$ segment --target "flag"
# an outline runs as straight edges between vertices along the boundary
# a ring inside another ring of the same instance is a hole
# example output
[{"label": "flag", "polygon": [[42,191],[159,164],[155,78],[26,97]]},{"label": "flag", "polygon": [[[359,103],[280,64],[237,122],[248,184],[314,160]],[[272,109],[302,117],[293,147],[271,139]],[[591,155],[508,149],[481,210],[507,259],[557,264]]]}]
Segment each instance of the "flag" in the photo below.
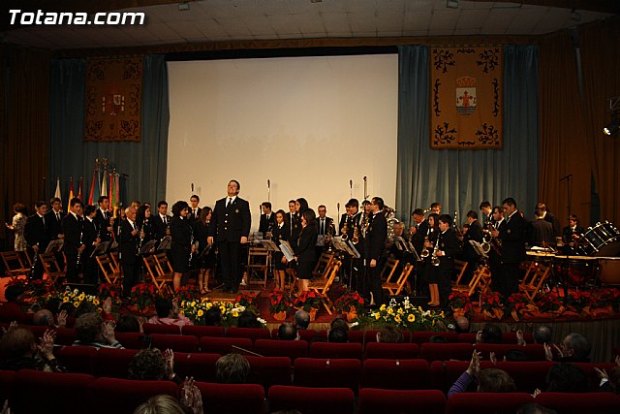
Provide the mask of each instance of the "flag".
[{"label": "flag", "polygon": [[88,202],[89,205],[94,205],[95,199],[94,201],[95,189],[95,185],[97,168],[96,167],[93,171],[90,187],[89,191]]},{"label": "flag", "polygon": [[104,170],[102,180],[101,191],[100,195],[103,196],[108,196],[107,183],[107,179],[108,179],[106,170],[105,172]]},{"label": "flag", "polygon": [[74,190],[73,179],[74,178],[70,177],[69,190],[68,202],[67,211],[70,211],[70,202],[74,197]]},{"label": "flag", "polygon": [[58,176],[56,186],[54,197],[60,199],[62,199],[61,192],[60,184],[60,180]]},{"label": "flag", "polygon": [[82,200],[83,190],[83,177],[80,177],[79,180],[78,184],[77,197],[81,200]]},{"label": "flag", "polygon": [[93,204],[96,204],[101,194],[101,183],[99,169],[98,167],[95,167],[94,178],[95,182],[95,186],[93,194]]},{"label": "flag", "polygon": [[109,181],[108,196],[110,201],[110,205],[113,206],[115,201],[114,198],[114,175],[115,174],[111,173],[109,175]]},{"label": "flag", "polygon": [[114,191],[115,193],[114,195],[116,204],[120,204],[121,200],[120,199],[120,174],[116,173],[114,177],[115,181]]}]

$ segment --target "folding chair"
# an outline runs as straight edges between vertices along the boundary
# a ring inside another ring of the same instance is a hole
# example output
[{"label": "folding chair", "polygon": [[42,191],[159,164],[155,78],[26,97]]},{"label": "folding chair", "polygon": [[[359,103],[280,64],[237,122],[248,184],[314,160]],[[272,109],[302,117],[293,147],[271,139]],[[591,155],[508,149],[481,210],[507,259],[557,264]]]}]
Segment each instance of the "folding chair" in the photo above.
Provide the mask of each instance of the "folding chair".
[{"label": "folding chair", "polygon": [[248,250],[248,262],[247,267],[248,279],[247,281],[248,285],[258,285],[265,289],[267,285],[267,280],[269,271],[271,256],[269,251],[262,247],[250,247]]},{"label": "folding chair", "polygon": [[309,289],[317,293],[320,297],[321,302],[329,315],[332,315],[332,310],[334,306],[331,300],[328,296],[328,293],[331,287],[340,268],[341,264],[340,260],[334,260],[331,267],[328,277],[325,279],[317,279],[310,281],[309,286],[308,284]]},{"label": "folding chair", "polygon": [[529,267],[519,287],[519,288],[528,299],[533,302],[535,297],[541,292],[541,289],[549,277],[551,268],[552,267],[543,263],[532,262]]},{"label": "folding chair", "polygon": [[327,252],[323,252],[320,257],[312,273],[313,278],[327,278],[329,273],[330,267],[335,259],[335,255]]},{"label": "folding chair", "polygon": [[486,292],[490,288],[491,280],[491,273],[489,267],[485,265],[480,265],[476,270],[473,275],[471,280],[468,285],[462,285],[453,287],[453,290],[464,292],[468,292],[468,295],[471,296],[477,291],[481,293]]},{"label": "folding chair", "polygon": [[39,258],[43,267],[45,273],[48,277],[52,284],[56,284],[59,278],[65,277],[66,272],[59,266],[58,262],[54,253],[50,253],[46,254],[39,254]]},{"label": "folding chair", "polygon": [[159,293],[172,292],[172,288],[168,285],[173,282],[174,272],[170,263],[165,253],[157,253],[159,254],[142,257],[147,272]]},{"label": "folding chair", "polygon": [[120,277],[120,268],[115,264],[110,255],[104,254],[105,255],[96,256],[96,260],[98,264],[99,268],[104,276],[107,282],[111,284],[115,284],[119,281]]},{"label": "folding chair", "polygon": [[120,269],[120,267],[119,252],[117,251],[113,251],[115,252],[110,252],[110,257],[114,264],[117,269]]},{"label": "folding chair", "polygon": [[31,272],[31,267],[26,264],[23,257],[18,252],[14,251],[7,251],[5,252],[0,252],[4,266],[6,276],[15,278],[21,275],[28,276]]},{"label": "folding chair", "polygon": [[458,287],[462,287],[465,285],[461,285],[461,281],[466,271],[468,266],[468,262],[459,260],[455,260],[454,263],[454,268],[456,271],[458,275],[456,281],[453,285],[453,286]]},{"label": "folding chair", "polygon": [[380,280],[387,282],[385,283],[390,283],[392,278],[396,271],[398,267],[400,261],[390,256],[381,271],[380,276]]},{"label": "folding chair", "polygon": [[405,286],[412,271],[414,266],[408,262],[403,268],[401,273],[396,282],[389,282],[387,281],[382,284],[382,288],[388,291],[389,296],[395,296],[399,295]]}]

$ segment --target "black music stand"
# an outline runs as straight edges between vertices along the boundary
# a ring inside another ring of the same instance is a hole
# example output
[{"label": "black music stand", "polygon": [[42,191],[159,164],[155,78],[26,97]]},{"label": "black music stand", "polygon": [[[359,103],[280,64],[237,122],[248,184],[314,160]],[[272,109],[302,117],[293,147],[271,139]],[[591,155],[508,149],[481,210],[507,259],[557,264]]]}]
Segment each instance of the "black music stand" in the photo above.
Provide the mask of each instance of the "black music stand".
[{"label": "black music stand", "polygon": [[[341,236],[336,236],[332,238],[332,245],[341,258],[347,258],[351,259],[349,266],[349,279],[347,284],[350,291],[352,289],[353,269],[353,259],[360,259],[361,257],[360,253],[349,239],[344,240]],[[366,267],[364,262],[364,277],[365,278]]]},{"label": "black music stand", "polygon": [[162,238],[157,248],[157,251],[163,251],[170,250],[171,248],[171,236],[166,236]]},{"label": "black music stand", "polygon": [[64,244],[64,243],[63,239],[55,239],[50,242],[47,247],[44,253],[44,254],[48,254],[52,253],[56,254],[60,252]]},{"label": "black music stand", "polygon": [[139,255],[145,256],[148,255],[155,253],[156,249],[156,240],[150,240],[140,248],[139,253]]}]

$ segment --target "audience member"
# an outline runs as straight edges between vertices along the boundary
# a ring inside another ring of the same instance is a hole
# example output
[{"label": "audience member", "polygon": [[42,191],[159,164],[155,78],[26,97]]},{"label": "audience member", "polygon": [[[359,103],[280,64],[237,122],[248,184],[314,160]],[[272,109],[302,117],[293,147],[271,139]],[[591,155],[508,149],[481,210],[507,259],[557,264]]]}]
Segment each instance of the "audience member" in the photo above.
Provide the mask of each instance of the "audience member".
[{"label": "audience member", "polygon": [[556,410],[549,409],[535,403],[527,403],[519,408],[515,414],[557,414]]},{"label": "audience member", "polygon": [[203,406],[202,395],[192,379],[184,382],[180,394],[180,401],[170,395],[164,394],[154,396],[139,406],[134,410],[133,414],[203,414]]},{"label": "audience member", "polygon": [[278,329],[278,338],[282,340],[299,340],[299,335],[296,326],[291,323],[287,323],[285,322],[280,325]]},{"label": "audience member", "polygon": [[178,311],[174,305],[172,300],[168,298],[159,297],[156,299],[155,306],[157,315],[152,317],[148,321],[149,324],[155,324],[168,325],[183,326],[192,325],[192,323],[186,316],[179,315]]},{"label": "audience member", "polygon": [[296,310],[295,316],[294,316],[296,328],[299,330],[303,330],[308,329],[308,328],[310,321],[310,317],[309,313],[302,309],[301,309],[297,311]]},{"label": "audience member", "polygon": [[468,333],[470,330],[470,324],[469,319],[463,316],[460,316],[455,319],[455,329],[457,333]]},{"label": "audience member", "polygon": [[171,349],[167,349],[163,354],[158,348],[143,349],[135,355],[129,365],[129,379],[146,380],[169,380],[178,382],[178,378],[174,371],[174,353]]},{"label": "audience member", "polygon": [[479,330],[476,335],[476,343],[493,343],[497,344],[502,343],[502,332],[499,326],[492,324],[485,324],[482,330]]},{"label": "audience member", "polygon": [[55,325],[54,317],[51,311],[47,309],[42,309],[34,313],[33,320],[33,325],[40,326],[45,326],[54,327]]},{"label": "audience member", "polygon": [[221,312],[219,308],[220,307],[213,306],[205,312],[204,317],[205,325],[208,326],[219,326],[221,323]]},{"label": "audience member", "polygon": [[244,310],[239,316],[237,326],[240,328],[263,328],[262,323],[258,320],[256,315],[252,311]]},{"label": "audience member", "polygon": [[241,384],[246,382],[250,371],[250,365],[248,360],[243,355],[232,353],[221,357],[216,362],[216,379],[218,383],[231,384]]},{"label": "audience member", "polygon": [[398,343],[403,341],[403,336],[402,332],[398,329],[392,326],[386,326],[377,332],[376,337],[377,342],[386,343]]},{"label": "audience member", "polygon": [[[553,346],[557,353],[557,360],[563,362],[590,362],[589,356],[591,351],[591,346],[586,337],[578,333],[570,333],[565,336],[560,347],[554,344]],[[546,359],[550,361],[554,360],[553,350],[549,344],[544,343]]]},{"label": "audience member", "polygon": [[330,329],[328,335],[328,342],[337,343],[344,343],[348,342],[348,330],[340,326],[338,326],[338,327]]},{"label": "audience member", "polygon": [[506,371],[495,368],[491,368],[480,370],[480,354],[474,350],[469,366],[465,372],[457,379],[448,392],[448,397],[458,393],[465,392],[473,384],[477,384],[477,391],[482,392],[495,392],[499,393],[506,392],[513,392],[517,390],[514,381]]},{"label": "audience member", "polygon": [[535,328],[533,332],[533,336],[534,342],[538,344],[551,343],[552,341],[552,330],[550,326],[544,325],[540,325]]},{"label": "audience member", "polygon": [[105,320],[97,313],[87,313],[77,318],[75,325],[76,335],[77,338],[73,345],[92,346],[98,348],[124,348],[116,339],[114,331],[115,325],[114,321]]},{"label": "audience member", "polygon": [[116,324],[115,331],[118,332],[138,332],[143,333],[142,325],[137,317],[129,314],[125,314],[120,316]]},{"label": "audience member", "polygon": [[552,366],[547,374],[546,380],[547,386],[546,392],[569,392],[573,393],[578,392],[588,392],[590,387],[586,376],[582,370],[573,364],[569,363],[559,363]]},{"label": "audience member", "polygon": [[9,328],[0,341],[0,370],[9,370],[32,369],[50,372],[60,372],[64,371],[64,367],[60,366],[53,353],[53,349],[55,336],[54,332],[50,330],[45,331],[37,346],[34,334],[28,328],[15,326]]},{"label": "audience member", "polygon": [[8,285],[5,290],[5,298],[7,302],[0,302],[0,318],[6,321],[20,321],[24,318],[25,314],[20,306],[17,302],[19,298],[24,292],[24,287],[21,285]]}]

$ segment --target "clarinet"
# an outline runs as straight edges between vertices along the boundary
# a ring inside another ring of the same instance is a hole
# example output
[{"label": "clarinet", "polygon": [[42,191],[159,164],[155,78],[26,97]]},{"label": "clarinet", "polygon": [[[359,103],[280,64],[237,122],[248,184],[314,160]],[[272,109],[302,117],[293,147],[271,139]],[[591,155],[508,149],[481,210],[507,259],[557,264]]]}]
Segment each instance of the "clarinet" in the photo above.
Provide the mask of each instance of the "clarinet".
[{"label": "clarinet", "polygon": [[190,249],[189,262],[189,266],[191,269],[191,265],[193,257],[193,252],[194,238],[193,229],[190,225]]},{"label": "clarinet", "polygon": [[80,236],[78,250],[76,265],[79,266],[81,261],[81,252],[79,249],[80,245],[81,247],[83,243],[83,231],[80,231]]},{"label": "clarinet", "polygon": [[[37,266],[39,258],[38,257],[38,251],[36,251],[33,249],[34,256],[32,265],[31,270],[31,271],[33,274],[36,266]],[[36,246],[40,245],[38,244],[38,242]]]}]

